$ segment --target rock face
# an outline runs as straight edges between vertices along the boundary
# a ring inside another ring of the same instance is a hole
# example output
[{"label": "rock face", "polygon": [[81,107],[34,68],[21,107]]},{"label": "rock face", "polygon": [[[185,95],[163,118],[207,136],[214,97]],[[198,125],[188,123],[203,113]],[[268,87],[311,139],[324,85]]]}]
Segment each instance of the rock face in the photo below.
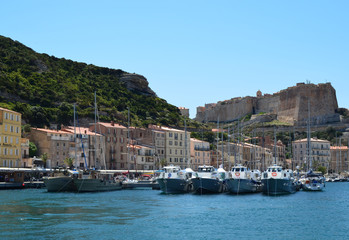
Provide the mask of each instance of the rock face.
[{"label": "rock face", "polygon": [[119,79],[120,83],[124,84],[127,89],[133,92],[144,95],[152,96],[156,96],[155,92],[148,86],[149,84],[147,80],[144,76],[136,74],[124,73]]},{"label": "rock face", "polygon": [[317,125],[335,122],[339,122],[340,120],[339,114],[335,112],[338,107],[335,89],[334,89],[330,83],[314,85],[316,84],[308,84],[300,83],[296,86],[290,87],[272,95],[266,94],[265,95],[257,94],[257,97],[253,97],[235,98],[215,104],[206,104],[205,107],[198,107],[197,110],[196,120],[201,121],[210,121],[214,122],[218,121],[218,116],[220,121],[234,121],[248,114],[257,114],[262,112],[270,114],[276,114],[277,120],[297,125],[305,125],[308,118],[308,99],[310,104],[310,112],[311,124]]}]

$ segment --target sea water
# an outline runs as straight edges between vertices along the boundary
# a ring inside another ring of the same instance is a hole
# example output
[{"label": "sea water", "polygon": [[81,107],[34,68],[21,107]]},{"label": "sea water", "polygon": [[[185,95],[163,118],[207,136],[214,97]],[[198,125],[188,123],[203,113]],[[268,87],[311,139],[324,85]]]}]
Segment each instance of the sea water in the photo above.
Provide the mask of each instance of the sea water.
[{"label": "sea water", "polygon": [[125,190],[110,192],[76,194],[78,193],[49,193],[44,189],[6,190],[0,191],[0,239],[143,239],[315,239],[349,239],[349,183],[327,183],[324,192],[298,192],[289,195],[273,197],[260,194],[236,195],[227,194],[207,195],[182,194],[172,195],[164,195],[158,190]]}]

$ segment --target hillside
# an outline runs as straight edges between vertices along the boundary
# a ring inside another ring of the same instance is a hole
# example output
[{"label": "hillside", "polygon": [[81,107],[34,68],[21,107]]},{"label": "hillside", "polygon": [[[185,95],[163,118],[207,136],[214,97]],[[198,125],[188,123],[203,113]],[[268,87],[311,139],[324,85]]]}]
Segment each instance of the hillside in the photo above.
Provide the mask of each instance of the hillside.
[{"label": "hillside", "polygon": [[94,91],[96,91],[99,110],[101,120],[112,120],[127,123],[127,107],[129,107],[133,125],[145,126],[149,123],[168,125],[177,125],[181,118],[178,109],[157,96],[148,86],[148,82],[143,76],[118,70],[94,66],[65,59],[38,53],[18,42],[0,35],[0,106],[23,113],[23,120],[32,125],[40,127],[54,123],[59,124],[71,124],[73,117],[73,104],[76,103],[79,118],[93,118],[94,112]]}]

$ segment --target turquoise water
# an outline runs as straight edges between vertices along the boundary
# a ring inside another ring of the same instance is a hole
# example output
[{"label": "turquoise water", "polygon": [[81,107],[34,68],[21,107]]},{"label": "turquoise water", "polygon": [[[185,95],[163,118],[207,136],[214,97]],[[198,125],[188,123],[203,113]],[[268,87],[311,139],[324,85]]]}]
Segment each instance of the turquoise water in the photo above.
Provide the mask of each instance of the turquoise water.
[{"label": "turquoise water", "polygon": [[325,192],[298,192],[288,196],[271,197],[260,194],[232,196],[228,194],[212,195],[195,195],[191,194],[175,195],[164,195],[156,190],[125,190],[112,192],[79,194],[73,193],[47,193],[45,189],[6,190],[0,192],[0,239],[149,239],[349,239],[349,183],[327,183]]}]

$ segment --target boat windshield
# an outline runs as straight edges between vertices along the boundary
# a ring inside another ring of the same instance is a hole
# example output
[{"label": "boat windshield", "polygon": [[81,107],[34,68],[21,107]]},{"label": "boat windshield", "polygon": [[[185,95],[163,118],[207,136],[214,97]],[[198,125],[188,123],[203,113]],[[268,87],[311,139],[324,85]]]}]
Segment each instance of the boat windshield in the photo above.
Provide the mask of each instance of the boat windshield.
[{"label": "boat windshield", "polygon": [[212,172],[213,170],[213,168],[199,168],[198,171],[201,172]]}]

